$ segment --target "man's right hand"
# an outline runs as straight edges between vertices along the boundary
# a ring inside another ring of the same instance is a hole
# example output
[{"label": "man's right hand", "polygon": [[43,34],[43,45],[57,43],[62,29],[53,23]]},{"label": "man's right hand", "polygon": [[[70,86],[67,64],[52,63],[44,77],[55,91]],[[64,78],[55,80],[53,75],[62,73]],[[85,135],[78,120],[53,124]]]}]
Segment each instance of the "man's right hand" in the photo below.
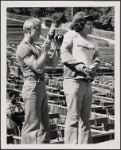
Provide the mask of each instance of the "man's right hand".
[{"label": "man's right hand", "polygon": [[52,41],[53,40],[49,39],[48,35],[47,38],[44,42],[43,44],[43,48],[45,51],[49,51],[51,47],[51,43]]},{"label": "man's right hand", "polygon": [[84,68],[87,67],[83,64],[79,64],[75,65],[75,68],[77,71],[84,72]]},{"label": "man's right hand", "polygon": [[75,66],[75,69],[80,72],[83,72],[86,76],[86,78],[94,78],[96,74],[96,72],[95,71],[91,69],[86,67],[84,64],[79,64]]},{"label": "man's right hand", "polygon": [[50,28],[49,34],[48,32],[47,37],[44,42],[43,47],[45,51],[47,51],[51,49],[51,42],[53,41],[55,34],[55,29],[53,27],[51,30]]}]

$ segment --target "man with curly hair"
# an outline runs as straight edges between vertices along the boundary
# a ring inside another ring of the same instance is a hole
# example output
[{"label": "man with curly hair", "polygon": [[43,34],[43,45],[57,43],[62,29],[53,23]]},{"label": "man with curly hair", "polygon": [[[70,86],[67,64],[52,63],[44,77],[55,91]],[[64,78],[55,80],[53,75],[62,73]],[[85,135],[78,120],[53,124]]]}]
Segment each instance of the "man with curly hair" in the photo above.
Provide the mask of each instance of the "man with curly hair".
[{"label": "man with curly hair", "polygon": [[83,144],[92,143],[89,120],[91,113],[92,96],[93,96],[92,92],[91,83],[96,75],[96,71],[98,67],[100,61],[99,52],[98,52],[95,40],[88,36],[88,34],[91,34],[93,28],[93,24],[94,18],[90,15],[86,15],[86,13],[84,12],[78,12],[78,13],[74,15],[73,19],[72,24],[69,31],[65,33],[63,41],[61,48],[61,58],[62,62],[64,65],[64,83],[63,83],[65,95],[66,95],[67,109],[67,116],[65,126],[65,143],[68,144]]}]

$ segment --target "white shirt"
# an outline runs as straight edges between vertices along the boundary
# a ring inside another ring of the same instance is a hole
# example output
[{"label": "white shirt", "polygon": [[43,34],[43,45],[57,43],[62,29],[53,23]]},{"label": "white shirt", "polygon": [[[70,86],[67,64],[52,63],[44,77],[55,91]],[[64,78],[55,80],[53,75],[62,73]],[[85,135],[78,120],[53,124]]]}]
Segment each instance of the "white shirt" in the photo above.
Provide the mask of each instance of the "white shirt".
[{"label": "white shirt", "polygon": [[78,33],[73,30],[68,31],[66,34],[65,32],[63,43],[65,42],[66,43],[71,46],[70,52],[74,59],[78,61],[78,62],[82,62],[87,66],[85,67],[89,67],[91,64],[93,60],[94,55],[97,49],[96,43],[95,40],[90,37],[86,38],[86,39],[84,38]]}]

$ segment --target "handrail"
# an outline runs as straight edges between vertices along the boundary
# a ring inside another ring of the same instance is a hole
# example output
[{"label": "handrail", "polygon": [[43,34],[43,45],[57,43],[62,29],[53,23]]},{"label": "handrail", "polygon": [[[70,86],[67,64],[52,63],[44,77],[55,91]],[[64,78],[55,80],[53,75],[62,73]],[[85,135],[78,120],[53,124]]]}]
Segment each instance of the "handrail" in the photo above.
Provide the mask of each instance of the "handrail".
[{"label": "handrail", "polygon": [[104,40],[109,42],[111,44],[115,44],[115,40],[110,39],[102,37],[96,36],[90,34],[90,35],[87,36],[91,37]]}]

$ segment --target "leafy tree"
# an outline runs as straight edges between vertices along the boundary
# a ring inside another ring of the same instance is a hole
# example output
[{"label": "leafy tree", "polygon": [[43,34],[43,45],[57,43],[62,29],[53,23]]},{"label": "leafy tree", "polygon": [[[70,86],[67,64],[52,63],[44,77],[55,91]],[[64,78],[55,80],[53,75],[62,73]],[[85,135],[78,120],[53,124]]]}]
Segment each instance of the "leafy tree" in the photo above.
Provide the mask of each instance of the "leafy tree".
[{"label": "leafy tree", "polygon": [[49,17],[53,16],[51,15],[55,13],[55,8],[53,7],[47,7],[46,10],[48,18]]},{"label": "leafy tree", "polygon": [[65,18],[67,21],[67,22],[71,21],[72,17],[71,14],[72,16],[71,12],[72,14],[71,9],[73,8],[67,7],[64,12],[65,16]]},{"label": "leafy tree", "polygon": [[13,11],[13,13],[17,14],[21,14],[22,10],[21,8],[14,8]]},{"label": "leafy tree", "polygon": [[110,31],[114,31],[114,8],[112,7],[113,8],[109,7],[107,8],[100,8],[100,14],[101,14],[98,20],[96,20],[96,25],[95,23],[96,26],[95,27],[99,29],[102,29]]},{"label": "leafy tree", "polygon": [[28,8],[29,13],[30,11],[30,16],[37,17],[39,16],[39,9],[41,8],[38,7],[34,7],[36,8]]},{"label": "leafy tree", "polygon": [[56,23],[56,27],[59,27],[61,24],[66,22],[65,16],[64,13],[58,12],[57,14],[57,12],[53,14],[52,17],[52,21],[55,25]]},{"label": "leafy tree", "polygon": [[55,24],[58,24],[58,26],[62,23],[68,22],[72,20],[72,15],[80,11],[83,11],[87,13],[87,14],[91,14],[95,17],[95,21],[94,24],[95,28],[100,29],[111,31],[114,31],[114,20],[114,7],[75,7],[74,6],[73,11],[71,7],[29,7],[13,8],[8,7],[7,10],[7,12],[27,16],[42,17],[50,17],[54,20],[52,21],[57,23]]}]

